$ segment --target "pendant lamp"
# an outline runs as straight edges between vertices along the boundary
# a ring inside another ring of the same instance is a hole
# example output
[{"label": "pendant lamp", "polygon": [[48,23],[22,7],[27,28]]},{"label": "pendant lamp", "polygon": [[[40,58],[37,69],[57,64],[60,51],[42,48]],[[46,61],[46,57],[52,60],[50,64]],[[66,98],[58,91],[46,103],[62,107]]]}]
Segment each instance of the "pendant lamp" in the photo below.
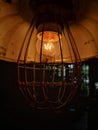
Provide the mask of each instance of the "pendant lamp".
[{"label": "pendant lamp", "polygon": [[[81,85],[81,62],[89,59],[95,57],[97,58],[98,54],[98,35],[97,37],[98,31],[98,16],[95,12],[98,8],[98,1],[94,0],[87,9],[87,2],[80,0],[62,0],[58,1],[54,0],[27,0],[29,1],[24,0],[20,0],[5,1],[1,0],[0,3],[1,10],[0,14],[0,58],[9,62],[13,62],[17,63],[18,85],[20,90],[26,98],[33,108],[42,109],[58,109],[66,106],[73,98]],[[78,13],[77,10],[81,4],[82,6]],[[86,12],[84,16],[84,9],[86,9]]]}]

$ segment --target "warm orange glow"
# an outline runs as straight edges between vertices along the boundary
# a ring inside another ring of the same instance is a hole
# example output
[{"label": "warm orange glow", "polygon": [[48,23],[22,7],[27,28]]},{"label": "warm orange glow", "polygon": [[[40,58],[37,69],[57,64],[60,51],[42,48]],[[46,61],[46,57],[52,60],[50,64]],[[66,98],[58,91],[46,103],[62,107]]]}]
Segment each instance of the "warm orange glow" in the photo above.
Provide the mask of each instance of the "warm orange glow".
[{"label": "warm orange glow", "polygon": [[38,33],[37,37],[38,35],[38,39],[40,39],[40,41],[43,37],[43,41],[46,42],[55,42],[59,41],[59,37],[61,38],[61,35],[59,35],[59,36],[58,38],[58,33],[57,32],[49,31],[44,31],[46,32],[41,33],[43,32]]},{"label": "warm orange glow", "polygon": [[[57,44],[59,41],[59,37],[61,40],[61,34],[58,35],[58,32],[54,31],[43,31],[45,32],[41,32],[37,34],[38,39],[41,41],[42,40],[43,41],[42,46],[42,54],[43,54],[47,56],[54,57],[54,56],[56,53],[56,48],[55,47],[59,44]],[[37,43],[37,47],[38,53],[41,45],[41,43],[39,44],[40,43]]]}]

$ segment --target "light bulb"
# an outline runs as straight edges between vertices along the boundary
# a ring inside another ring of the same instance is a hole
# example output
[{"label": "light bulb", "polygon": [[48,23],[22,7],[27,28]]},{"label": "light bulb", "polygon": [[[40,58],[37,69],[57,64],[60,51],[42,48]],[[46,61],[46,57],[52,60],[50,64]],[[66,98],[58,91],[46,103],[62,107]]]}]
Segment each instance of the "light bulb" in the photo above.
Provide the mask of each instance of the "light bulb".
[{"label": "light bulb", "polygon": [[54,23],[45,23],[44,25],[42,24],[39,25],[37,29],[37,40],[38,38],[36,45],[36,49],[38,54],[41,55],[41,56],[44,61],[48,60],[48,63],[50,60],[50,62],[57,58],[59,54],[60,50],[60,48],[59,50],[60,46],[59,42],[61,39],[61,28],[58,24]]},{"label": "light bulb", "polygon": [[57,54],[59,46],[59,37],[61,39],[61,33],[60,36],[58,36],[58,32],[52,31],[46,31],[42,32],[39,32],[37,35],[38,40],[36,45],[37,51],[40,55],[41,47],[42,45],[42,53],[43,57],[44,57],[49,60],[49,58],[55,58]]},{"label": "light bulb", "polygon": [[43,55],[50,56],[50,57],[54,57],[55,53],[55,48],[54,43],[49,41],[50,42],[44,42],[42,47],[42,51]]}]

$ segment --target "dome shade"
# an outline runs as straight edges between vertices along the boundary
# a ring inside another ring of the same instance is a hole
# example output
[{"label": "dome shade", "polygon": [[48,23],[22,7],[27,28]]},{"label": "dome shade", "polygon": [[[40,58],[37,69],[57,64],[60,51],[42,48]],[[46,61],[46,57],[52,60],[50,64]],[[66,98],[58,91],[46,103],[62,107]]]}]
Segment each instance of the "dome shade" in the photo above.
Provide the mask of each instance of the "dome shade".
[{"label": "dome shade", "polygon": [[[21,44],[23,40],[24,35],[25,35],[30,23],[31,22],[27,22],[24,18],[24,15],[22,18],[21,14],[22,16],[21,12],[23,12],[23,8],[21,8],[21,11],[19,15],[19,11],[20,11],[18,8],[19,4],[15,4],[15,2],[14,2],[11,4],[6,3],[1,0],[0,22],[0,57],[1,59],[10,61],[17,62],[18,54],[19,56],[19,51],[21,47]],[[90,58],[98,56],[98,39],[97,35],[98,31],[97,29],[98,27],[97,18],[98,20],[97,9],[98,2],[97,1],[93,1],[88,10],[86,16],[85,16],[78,22],[75,23],[74,21],[69,25],[72,33],[74,36],[74,37],[77,47],[80,56],[83,61]],[[30,45],[27,61],[30,62],[35,60],[31,58],[34,57],[34,47]],[[65,62],[68,61],[70,62],[71,60],[68,51],[68,47],[66,44],[64,47],[64,58]],[[34,43],[36,39],[36,27],[35,29],[30,42],[32,43],[32,39]],[[30,14],[32,12],[25,10],[28,9],[28,8],[26,4],[28,3],[24,1],[24,5],[25,11]],[[67,44],[68,40],[66,37],[66,42]],[[66,29],[64,29],[64,30],[66,34]],[[20,4],[20,6],[22,2],[21,0]],[[63,37],[62,35],[62,39],[63,41]],[[21,59],[22,61],[22,56]]]}]

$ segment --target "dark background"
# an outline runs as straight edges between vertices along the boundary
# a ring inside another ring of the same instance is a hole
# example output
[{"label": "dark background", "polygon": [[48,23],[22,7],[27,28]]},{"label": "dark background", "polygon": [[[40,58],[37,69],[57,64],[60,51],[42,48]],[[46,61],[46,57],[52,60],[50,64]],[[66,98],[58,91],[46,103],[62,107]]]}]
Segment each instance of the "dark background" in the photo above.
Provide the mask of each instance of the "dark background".
[{"label": "dark background", "polygon": [[90,93],[89,97],[83,97],[79,96],[74,99],[72,104],[71,104],[65,108],[61,109],[63,110],[53,111],[35,110],[30,106],[21,93],[18,87],[17,82],[17,65],[14,63],[9,62],[0,60],[0,81],[1,79],[0,86],[0,128],[1,130],[5,130],[5,128],[10,130],[13,129],[13,130],[18,129],[25,130],[23,129],[30,130],[43,129],[48,130],[52,129],[67,130],[98,130],[98,107],[97,102],[98,94],[95,95],[95,88],[94,83],[98,81],[98,59],[93,59],[86,62],[90,67]]}]

